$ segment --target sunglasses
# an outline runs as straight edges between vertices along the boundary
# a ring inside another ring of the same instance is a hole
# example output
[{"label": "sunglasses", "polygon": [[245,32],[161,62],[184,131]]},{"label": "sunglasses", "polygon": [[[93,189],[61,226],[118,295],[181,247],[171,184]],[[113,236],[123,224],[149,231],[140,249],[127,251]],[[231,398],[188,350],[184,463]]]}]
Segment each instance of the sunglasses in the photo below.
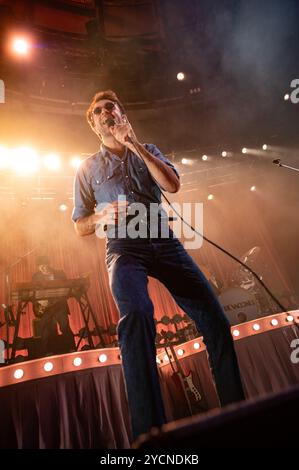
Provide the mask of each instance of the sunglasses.
[{"label": "sunglasses", "polygon": [[98,115],[101,114],[102,110],[105,109],[108,111],[112,111],[115,108],[116,104],[117,103],[111,102],[107,102],[102,107],[98,106],[92,111],[94,115]]}]

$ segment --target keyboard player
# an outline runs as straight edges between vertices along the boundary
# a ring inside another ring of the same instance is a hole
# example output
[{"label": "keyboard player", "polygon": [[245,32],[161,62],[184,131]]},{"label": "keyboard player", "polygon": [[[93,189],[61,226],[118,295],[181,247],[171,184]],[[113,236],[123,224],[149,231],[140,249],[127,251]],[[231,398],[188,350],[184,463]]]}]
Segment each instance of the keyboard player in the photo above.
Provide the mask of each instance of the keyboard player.
[{"label": "keyboard player", "polygon": [[[63,336],[63,341],[65,348],[65,352],[70,352],[75,350],[75,345],[74,336],[69,323],[69,315],[70,313],[67,301],[68,300],[59,298],[55,299],[35,301],[33,304],[33,309],[36,317],[40,318],[40,331],[43,355],[50,355],[54,353],[52,349],[57,335],[57,323]],[[51,267],[49,258],[46,256],[38,256],[37,261],[38,271],[32,275],[32,281],[35,283],[60,279],[66,279],[65,273],[61,270],[57,270]]]}]

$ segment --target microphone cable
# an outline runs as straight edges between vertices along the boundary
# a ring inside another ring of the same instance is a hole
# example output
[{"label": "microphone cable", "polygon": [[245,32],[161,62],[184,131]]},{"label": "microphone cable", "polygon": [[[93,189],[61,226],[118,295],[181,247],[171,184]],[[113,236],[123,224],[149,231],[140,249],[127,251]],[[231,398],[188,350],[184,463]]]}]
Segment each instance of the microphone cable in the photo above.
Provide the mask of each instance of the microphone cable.
[{"label": "microphone cable", "polygon": [[[161,194],[169,206],[177,215],[183,223],[187,226],[195,233],[200,236],[204,240],[225,254],[251,273],[264,289],[277,306],[281,309],[282,313],[287,311],[277,298],[253,269],[251,268],[245,263],[231,253],[230,252],[199,232],[181,216],[178,211],[174,208],[169,200],[161,189],[160,186],[153,176],[151,175],[153,179],[160,189]],[[127,139],[133,146],[137,155],[144,161],[143,159],[131,138],[128,135]]]},{"label": "microphone cable", "polygon": [[173,207],[171,203],[165,195],[163,191],[160,192],[168,204],[172,209],[178,216],[182,222],[186,225],[195,233],[201,237],[210,244],[222,252],[235,261],[251,273],[254,277],[262,286],[268,294],[277,305],[284,313],[286,310],[284,307],[267,286],[254,270],[245,263],[228,251],[207,237],[202,234],[198,231],[181,216],[177,210]]}]

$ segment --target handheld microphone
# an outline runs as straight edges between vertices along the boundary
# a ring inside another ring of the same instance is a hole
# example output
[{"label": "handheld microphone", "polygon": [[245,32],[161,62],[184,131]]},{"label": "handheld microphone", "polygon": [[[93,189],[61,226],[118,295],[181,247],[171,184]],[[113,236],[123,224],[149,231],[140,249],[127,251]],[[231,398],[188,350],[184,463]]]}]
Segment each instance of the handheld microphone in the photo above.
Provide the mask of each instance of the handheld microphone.
[{"label": "handheld microphone", "polygon": [[[108,117],[105,123],[106,123],[108,127],[111,127],[115,125],[116,124],[114,119],[111,115],[110,117]],[[125,140],[130,143],[133,144],[133,141],[132,140],[128,135]]]},{"label": "handheld microphone", "polygon": [[105,124],[109,125],[107,126],[110,127],[111,127],[115,125],[115,121],[113,117],[108,117],[106,121],[105,120]]}]

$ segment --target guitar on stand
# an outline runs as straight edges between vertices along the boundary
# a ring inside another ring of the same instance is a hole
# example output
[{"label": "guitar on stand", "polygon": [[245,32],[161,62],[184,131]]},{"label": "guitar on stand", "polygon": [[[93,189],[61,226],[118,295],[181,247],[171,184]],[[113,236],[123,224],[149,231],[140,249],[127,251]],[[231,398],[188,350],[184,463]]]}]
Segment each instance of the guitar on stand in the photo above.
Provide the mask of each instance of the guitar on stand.
[{"label": "guitar on stand", "polygon": [[[199,391],[195,385],[193,381],[192,372],[189,370],[187,374],[185,373],[181,364],[178,358],[174,347],[174,343],[169,342],[165,342],[164,349],[169,360],[170,366],[173,372],[172,376],[177,387],[183,392],[188,408],[189,412],[191,416],[208,410],[203,406],[202,401],[202,397]],[[160,334],[167,340],[167,333],[163,329]]]}]

